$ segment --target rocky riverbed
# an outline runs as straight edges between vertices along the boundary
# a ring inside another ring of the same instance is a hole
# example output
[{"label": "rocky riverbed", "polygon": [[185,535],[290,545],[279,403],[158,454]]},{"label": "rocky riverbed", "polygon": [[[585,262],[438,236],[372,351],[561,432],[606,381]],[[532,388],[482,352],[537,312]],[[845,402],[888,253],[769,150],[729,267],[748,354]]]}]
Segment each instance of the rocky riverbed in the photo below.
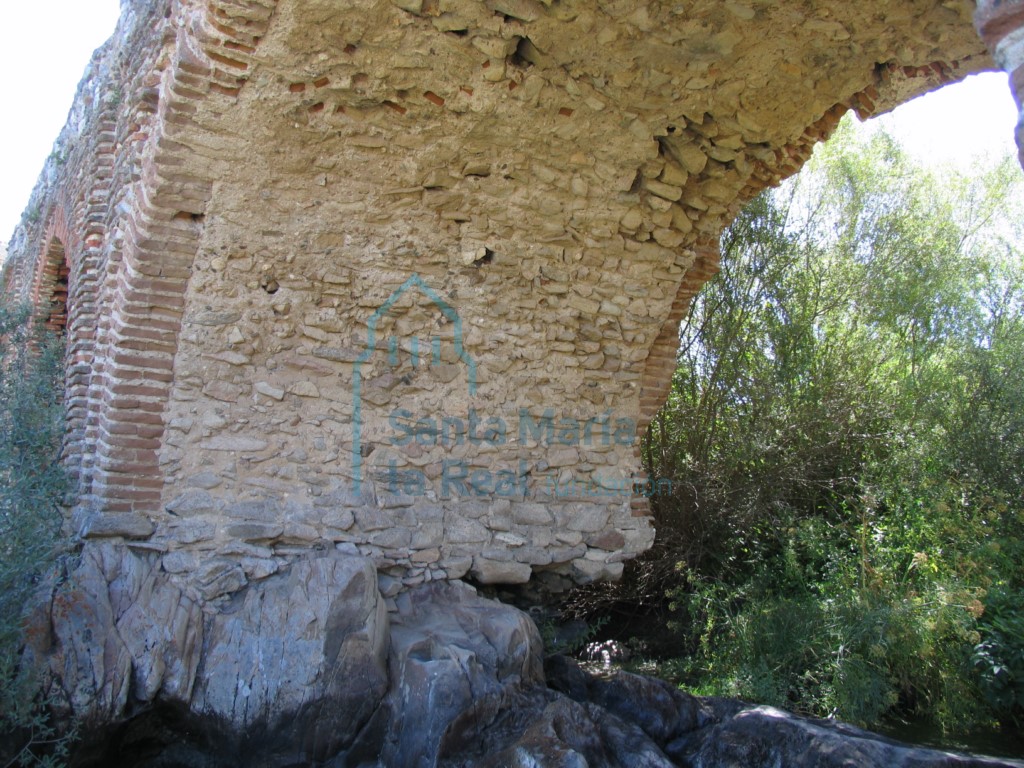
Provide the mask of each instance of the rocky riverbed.
[{"label": "rocky riverbed", "polygon": [[801,718],[782,711],[731,700],[691,696],[660,680],[624,672],[593,676],[564,655],[545,658],[540,633],[526,612],[480,595],[466,583],[441,581],[401,590],[390,584],[383,592],[370,560],[336,552],[313,553],[214,602],[204,602],[170,582],[153,555],[108,544],[88,546],[68,579],[53,589],[48,604],[34,614],[29,653],[48,667],[49,692],[84,723],[73,766],[194,766],[198,768],[314,766],[410,768],[559,767],[687,768],[837,766],[929,768],[943,766],[1024,766],[1024,762],[990,759],[916,748],[840,723]]}]

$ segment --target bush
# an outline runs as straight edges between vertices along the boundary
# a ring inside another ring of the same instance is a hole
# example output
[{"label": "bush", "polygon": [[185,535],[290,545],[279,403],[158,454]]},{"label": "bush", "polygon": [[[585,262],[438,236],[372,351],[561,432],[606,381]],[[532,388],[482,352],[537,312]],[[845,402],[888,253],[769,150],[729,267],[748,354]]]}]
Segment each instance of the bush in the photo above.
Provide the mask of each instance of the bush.
[{"label": "bush", "polygon": [[58,735],[49,721],[44,703],[37,696],[39,688],[34,671],[21,665],[22,623],[35,591],[56,562],[62,516],[60,507],[69,484],[59,459],[63,429],[63,351],[61,341],[36,332],[28,311],[0,307],[0,466],[0,765],[53,765],[66,751],[67,739]]},{"label": "bush", "polygon": [[[799,588],[780,584],[777,572],[764,573],[738,590],[731,585],[691,583],[676,590],[681,616],[701,628],[695,651],[690,657],[689,678],[707,693],[736,696],[816,716],[833,717],[863,725],[876,725],[895,710],[905,717],[929,718],[954,731],[977,725],[979,697],[970,672],[971,650],[980,637],[976,620],[982,609],[975,590],[916,579],[911,574],[917,567],[926,567],[926,559],[918,554],[901,578],[887,579],[872,568],[868,586],[860,586],[863,566],[853,552],[823,580],[802,583]],[[785,556],[795,563],[819,558],[821,554],[807,554],[808,538],[795,533]],[[834,544],[828,541],[812,544],[825,550]],[[770,570],[777,564],[768,560],[763,568]]]}]

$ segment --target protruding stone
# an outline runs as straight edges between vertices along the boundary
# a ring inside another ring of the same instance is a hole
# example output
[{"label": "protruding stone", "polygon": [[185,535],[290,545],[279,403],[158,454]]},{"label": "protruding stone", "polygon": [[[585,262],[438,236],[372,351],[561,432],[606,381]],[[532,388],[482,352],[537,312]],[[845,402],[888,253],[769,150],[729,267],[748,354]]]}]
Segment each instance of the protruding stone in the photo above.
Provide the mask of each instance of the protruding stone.
[{"label": "protruding stone", "polygon": [[312,398],[320,398],[320,390],[314,383],[307,380],[303,380],[293,384],[289,389],[291,393],[301,397]]},{"label": "protruding stone", "polygon": [[267,441],[251,437],[228,435],[224,435],[205,440],[200,443],[200,449],[214,451],[257,452],[265,450],[269,445]]},{"label": "protruding stone", "polygon": [[679,166],[672,162],[666,162],[659,179],[664,183],[668,185],[680,188],[685,186],[689,178],[688,172]]},{"label": "protruding stone", "polygon": [[224,514],[229,517],[249,522],[253,521],[277,523],[283,514],[280,507],[276,502],[269,500],[256,500],[233,503],[224,508]]},{"label": "protruding stone", "polygon": [[530,565],[513,561],[496,561],[480,556],[473,557],[472,573],[473,577],[482,584],[512,584],[527,583],[532,573]]},{"label": "protruding stone", "polygon": [[422,15],[424,0],[390,0],[397,7],[401,9],[417,15]]},{"label": "protruding stone", "polygon": [[223,484],[223,480],[213,472],[201,472],[189,478],[187,484],[192,487],[207,490],[211,490]]},{"label": "protruding stone", "polygon": [[553,514],[543,505],[538,503],[525,502],[515,504],[512,509],[513,519],[517,524],[532,525],[550,525],[553,521]]},{"label": "protruding stone", "polygon": [[539,18],[543,12],[543,6],[534,0],[488,0],[487,4],[492,10],[523,21],[533,21]]},{"label": "protruding stone", "polygon": [[245,541],[267,541],[275,539],[283,535],[284,527],[280,524],[258,523],[237,523],[225,527],[225,532],[228,536]]},{"label": "protruding stone", "polygon": [[453,544],[478,544],[490,541],[491,534],[485,526],[473,520],[452,515],[445,520],[445,531],[447,540]]},{"label": "protruding stone", "polygon": [[172,574],[178,574],[189,573],[193,571],[198,567],[200,557],[196,552],[182,551],[181,550],[166,553],[161,560],[161,564],[165,572]]},{"label": "protruding stone", "polygon": [[261,381],[255,384],[254,387],[255,391],[266,396],[278,401],[283,400],[285,394],[285,390],[279,387],[277,387],[267,382]]},{"label": "protruding stone", "polygon": [[645,183],[645,187],[653,194],[659,197],[672,202],[677,201],[682,197],[683,191],[680,187],[674,186],[652,179],[648,179]]},{"label": "protruding stone", "polygon": [[675,153],[685,171],[692,175],[697,175],[703,172],[707,165],[708,157],[706,153],[695,143],[686,143],[675,147]]},{"label": "protruding stone", "polygon": [[167,504],[166,509],[172,514],[183,517],[211,514],[216,514],[223,505],[207,492],[201,489],[190,489],[181,494]]},{"label": "protruding stone", "polygon": [[199,592],[205,600],[210,601],[222,596],[236,592],[243,588],[248,582],[240,565],[229,560],[216,559],[203,565],[194,573],[194,581]]},{"label": "protruding stone", "polygon": [[94,539],[116,537],[121,537],[131,539],[145,539],[152,535],[156,529],[152,521],[140,514],[130,513],[95,512],[88,515],[83,522],[79,534],[83,539]]}]

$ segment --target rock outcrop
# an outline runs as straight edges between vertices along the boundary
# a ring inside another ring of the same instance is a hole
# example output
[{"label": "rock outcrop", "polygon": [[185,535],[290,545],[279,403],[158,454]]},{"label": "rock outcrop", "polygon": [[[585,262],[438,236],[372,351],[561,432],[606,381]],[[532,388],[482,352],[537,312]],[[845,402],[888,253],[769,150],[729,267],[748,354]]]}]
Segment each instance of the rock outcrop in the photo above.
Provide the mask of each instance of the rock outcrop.
[{"label": "rock outcrop", "polygon": [[700,767],[838,766],[940,768],[1024,765],[914,749],[838,723],[805,720],[774,709],[688,695],[661,681],[621,672],[604,678],[590,675],[565,656],[544,659],[540,633],[525,612],[479,596],[474,588],[459,582],[422,585],[388,599],[380,592],[371,560],[335,552],[313,553],[268,578],[202,608],[155,566],[156,558],[106,544],[92,544],[53,595],[50,612],[37,612],[32,629],[32,653],[49,667],[50,693],[84,717],[84,738],[73,763],[82,766],[326,766],[405,768],[473,768],[517,766]]},{"label": "rock outcrop", "polygon": [[[176,587],[159,567],[159,558],[108,544],[87,545],[76,568],[56,591],[47,609],[36,612],[30,633],[32,657],[52,669],[52,693],[65,709],[92,725],[117,723],[154,704],[181,708],[224,729],[226,739],[270,745],[285,765],[289,759],[319,759],[350,743],[370,718],[388,687],[388,616],[371,561],[356,557],[313,553],[272,578],[237,591],[215,603],[203,603],[196,593]],[[218,579],[245,578],[227,570]]]}]

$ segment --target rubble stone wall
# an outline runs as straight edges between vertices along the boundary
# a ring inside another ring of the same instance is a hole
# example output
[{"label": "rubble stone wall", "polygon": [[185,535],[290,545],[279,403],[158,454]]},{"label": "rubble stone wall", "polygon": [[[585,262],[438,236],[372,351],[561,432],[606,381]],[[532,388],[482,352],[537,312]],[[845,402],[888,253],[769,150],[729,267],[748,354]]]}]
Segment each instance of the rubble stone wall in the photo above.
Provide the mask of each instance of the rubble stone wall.
[{"label": "rubble stone wall", "polygon": [[[669,489],[641,473],[639,438],[668,392],[681,320],[697,290],[717,270],[719,233],[746,200],[796,171],[850,108],[865,117],[993,64],[974,28],[972,2],[700,1],[673,5],[605,0],[139,0],[127,4],[117,33],[96,56],[11,246],[4,277],[7,293],[32,300],[48,318],[63,259],[68,270],[69,405],[68,460],[79,482],[74,530],[85,538],[119,539],[162,558],[162,568],[202,601],[215,600],[274,573],[303,551],[333,549],[365,555],[406,585],[470,575],[483,582],[516,583],[545,572],[581,582],[618,577],[625,562],[654,541],[647,496]],[[1020,2],[979,10],[979,28],[1020,91]]]}]

